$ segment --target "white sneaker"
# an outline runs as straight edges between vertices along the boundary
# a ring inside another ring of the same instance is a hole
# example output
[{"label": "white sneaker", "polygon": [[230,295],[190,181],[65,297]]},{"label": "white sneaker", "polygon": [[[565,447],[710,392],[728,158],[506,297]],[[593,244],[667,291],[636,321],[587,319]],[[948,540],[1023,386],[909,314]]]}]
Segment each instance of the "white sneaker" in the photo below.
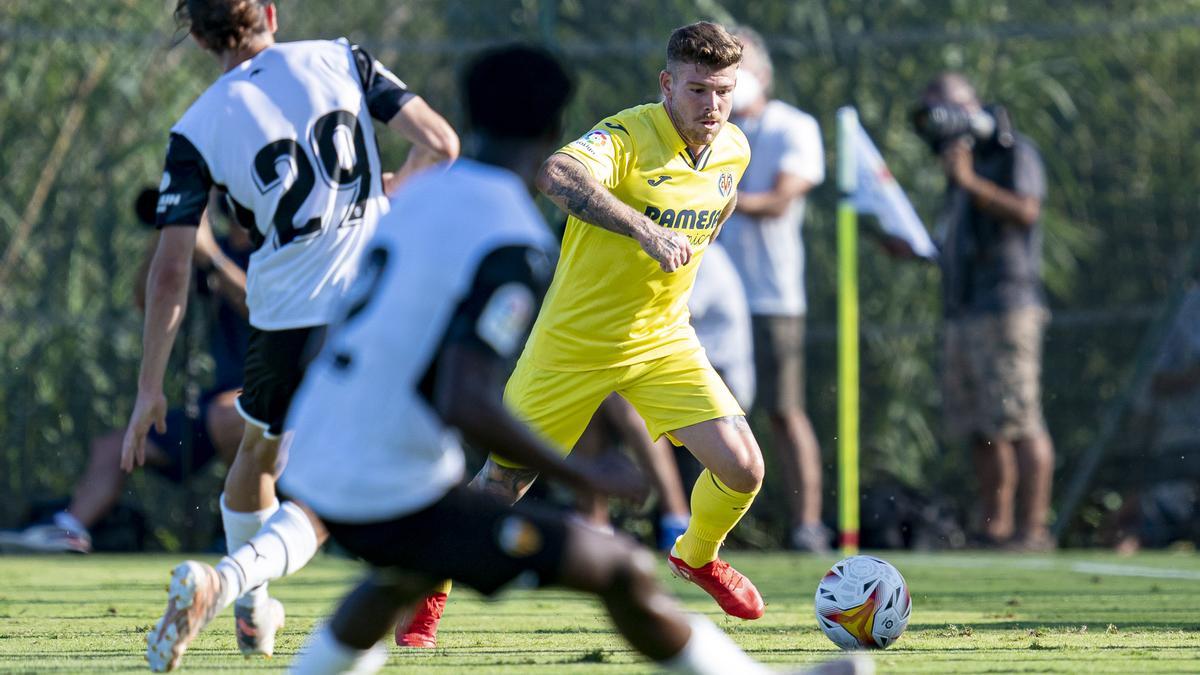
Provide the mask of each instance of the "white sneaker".
[{"label": "white sneaker", "polygon": [[90,553],[92,549],[90,536],[87,532],[80,533],[65,529],[53,524],[39,524],[30,526],[22,530],[0,531],[0,552],[31,553]]},{"label": "white sneaker", "polygon": [[285,612],[281,602],[273,598],[267,598],[267,601],[256,606],[246,606],[235,602],[234,611],[238,647],[244,656],[249,657],[260,655],[270,658],[273,654],[276,633],[285,624]]},{"label": "white sneaker", "polygon": [[189,644],[214,617],[219,609],[218,602],[224,581],[211,565],[193,561],[186,561],[175,567],[172,571],[166,610],[155,626],[147,635],[147,646],[146,657],[153,672],[165,672],[177,668]]},{"label": "white sneaker", "polygon": [[833,536],[831,531],[821,523],[801,525],[792,529],[788,543],[790,550],[824,555],[831,552],[830,543]]}]

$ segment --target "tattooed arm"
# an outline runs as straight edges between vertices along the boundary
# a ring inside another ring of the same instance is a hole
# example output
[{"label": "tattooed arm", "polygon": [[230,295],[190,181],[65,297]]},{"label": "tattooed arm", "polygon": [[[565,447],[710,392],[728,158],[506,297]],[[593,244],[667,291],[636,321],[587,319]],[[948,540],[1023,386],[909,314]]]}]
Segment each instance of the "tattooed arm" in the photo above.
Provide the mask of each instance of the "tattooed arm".
[{"label": "tattooed arm", "polygon": [[561,209],[583,221],[636,240],[647,254],[657,262],[665,272],[671,272],[687,264],[691,258],[691,248],[685,236],[661,227],[617,198],[602,184],[590,175],[579,161],[565,154],[555,153],[543,164],[536,180],[537,188]]}]

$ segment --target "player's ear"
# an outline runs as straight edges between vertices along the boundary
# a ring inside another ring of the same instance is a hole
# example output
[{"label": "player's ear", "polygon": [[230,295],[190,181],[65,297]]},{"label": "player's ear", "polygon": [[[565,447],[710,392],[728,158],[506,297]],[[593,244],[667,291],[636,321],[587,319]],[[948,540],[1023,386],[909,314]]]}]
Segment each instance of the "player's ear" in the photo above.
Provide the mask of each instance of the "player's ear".
[{"label": "player's ear", "polygon": [[668,65],[668,68],[661,71],[660,74],[660,92],[664,100],[669,98],[668,93],[669,95],[672,78],[670,70]]},{"label": "player's ear", "polygon": [[264,7],[264,15],[267,31],[272,35],[276,33],[278,29],[277,14],[276,6],[273,1]]}]

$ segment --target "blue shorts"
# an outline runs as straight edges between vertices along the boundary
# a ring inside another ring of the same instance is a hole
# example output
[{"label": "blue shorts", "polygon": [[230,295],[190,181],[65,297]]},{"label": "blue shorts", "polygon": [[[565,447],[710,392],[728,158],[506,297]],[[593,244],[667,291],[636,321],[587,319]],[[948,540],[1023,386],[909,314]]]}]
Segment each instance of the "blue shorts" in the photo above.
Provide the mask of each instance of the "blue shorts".
[{"label": "blue shorts", "polygon": [[202,468],[215,456],[216,452],[207,429],[207,413],[210,402],[219,392],[214,391],[202,394],[199,403],[199,417],[194,420],[189,419],[185,410],[181,408],[168,410],[166,417],[167,431],[160,435],[152,426],[148,435],[148,440],[156,445],[168,459],[167,464],[159,466],[154,464],[152,468],[173,482],[180,483],[185,477],[192,476]]}]

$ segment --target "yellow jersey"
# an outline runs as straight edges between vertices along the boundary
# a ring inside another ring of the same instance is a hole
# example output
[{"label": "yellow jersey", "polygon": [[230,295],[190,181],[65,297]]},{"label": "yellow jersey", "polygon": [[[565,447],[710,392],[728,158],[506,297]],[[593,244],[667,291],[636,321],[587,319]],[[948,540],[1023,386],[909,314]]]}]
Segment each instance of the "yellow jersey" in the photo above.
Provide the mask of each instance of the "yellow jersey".
[{"label": "yellow jersey", "polygon": [[569,216],[555,274],[523,355],[540,368],[562,371],[594,370],[643,362],[699,345],[689,322],[687,303],[705,249],[750,160],[750,147],[742,131],[727,122],[712,143],[693,160],[661,102],[630,108],[610,117],[558,151],[581,162],[588,172],[622,201],[660,225],[687,235],[694,253],[688,265],[666,274],[635,240]]}]

